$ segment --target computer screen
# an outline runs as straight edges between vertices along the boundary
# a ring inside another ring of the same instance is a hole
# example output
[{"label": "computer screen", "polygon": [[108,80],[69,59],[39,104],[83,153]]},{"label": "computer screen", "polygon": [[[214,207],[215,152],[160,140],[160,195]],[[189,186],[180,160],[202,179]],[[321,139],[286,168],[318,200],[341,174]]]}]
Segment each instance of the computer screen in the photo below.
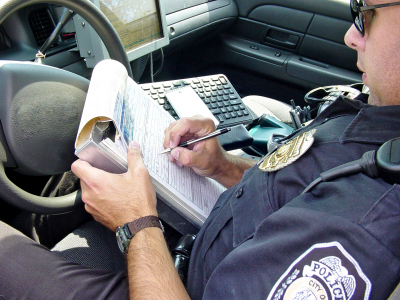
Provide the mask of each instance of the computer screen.
[{"label": "computer screen", "polygon": [[[102,11],[112,24],[116,30],[124,46],[130,61],[134,60],[165,46],[169,43],[165,12],[163,4],[163,0],[91,0]],[[78,22],[74,19],[76,30],[78,46],[82,56],[86,58],[87,66],[92,68],[99,61],[108,57],[108,53],[97,34],[90,26],[81,26],[81,21],[77,15]]]}]

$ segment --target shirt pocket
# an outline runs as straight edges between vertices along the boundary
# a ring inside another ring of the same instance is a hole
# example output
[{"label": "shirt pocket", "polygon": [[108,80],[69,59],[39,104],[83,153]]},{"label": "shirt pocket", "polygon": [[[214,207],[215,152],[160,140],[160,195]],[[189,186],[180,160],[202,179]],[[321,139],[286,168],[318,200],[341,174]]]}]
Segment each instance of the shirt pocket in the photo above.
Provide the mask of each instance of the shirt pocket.
[{"label": "shirt pocket", "polygon": [[233,224],[233,247],[235,248],[248,239],[252,237],[260,223],[271,214],[273,210],[268,200],[267,191],[268,187],[267,185],[268,173],[257,170],[259,171],[255,172],[248,181],[237,187],[230,202],[232,212]]},{"label": "shirt pocket", "polygon": [[[217,201],[209,217],[203,227],[206,227],[204,231],[203,245],[202,249],[204,257],[208,250],[215,240],[218,240],[215,242],[222,242],[226,244],[227,242],[226,236],[233,237],[233,230],[231,224],[227,227],[226,225],[232,218],[231,202],[239,198],[240,198],[243,187],[249,183],[252,185],[252,180],[258,176],[264,174],[256,166],[247,170],[246,170],[241,181],[233,187],[224,192]],[[232,247],[234,243],[231,237],[229,247]],[[221,239],[221,232],[223,231],[222,235],[224,235],[223,239]],[[218,241],[219,238],[222,241]],[[250,192],[251,186],[249,190]]]}]

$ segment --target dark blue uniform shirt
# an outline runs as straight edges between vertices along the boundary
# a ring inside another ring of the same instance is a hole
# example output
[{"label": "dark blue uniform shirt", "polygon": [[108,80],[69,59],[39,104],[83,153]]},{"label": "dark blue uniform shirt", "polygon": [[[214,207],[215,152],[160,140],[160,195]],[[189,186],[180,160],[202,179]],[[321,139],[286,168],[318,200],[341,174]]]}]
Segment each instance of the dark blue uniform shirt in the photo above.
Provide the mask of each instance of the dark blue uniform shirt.
[{"label": "dark blue uniform shirt", "polygon": [[322,112],[315,120],[301,132],[316,128],[315,142],[308,151],[292,164],[276,172],[262,172],[256,166],[246,171],[242,179],[237,185],[223,193],[199,233],[193,249],[189,269],[187,290],[193,299],[386,299],[399,282],[400,266],[400,188],[396,185],[391,185],[380,179],[372,179],[363,174],[359,174],[320,184],[304,195],[299,195],[320,173],[347,162],[359,159],[365,151],[375,150],[387,140],[400,136],[400,106],[375,107],[357,100],[339,99]]}]

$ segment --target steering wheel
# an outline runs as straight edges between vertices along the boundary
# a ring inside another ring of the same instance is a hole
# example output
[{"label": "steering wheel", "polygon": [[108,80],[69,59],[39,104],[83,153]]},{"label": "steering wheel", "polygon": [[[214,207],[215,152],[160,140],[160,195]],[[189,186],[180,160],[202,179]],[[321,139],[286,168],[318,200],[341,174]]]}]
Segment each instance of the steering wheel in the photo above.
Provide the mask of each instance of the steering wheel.
[{"label": "steering wheel", "polygon": [[[48,66],[30,62],[0,61],[0,198],[13,205],[25,210],[41,214],[57,214],[71,211],[80,206],[82,202],[79,191],[60,197],[43,197],[32,194],[20,188],[9,179],[5,171],[7,167],[14,168],[18,173],[34,176],[61,174],[69,170],[72,163],[76,158],[74,154],[74,143],[89,83],[87,79],[67,71]],[[88,22],[99,35],[106,47],[112,59],[119,60],[127,69],[129,74],[132,78],[132,73],[126,53],[119,36],[109,21],[100,10],[88,0],[71,1],[65,0],[2,0],[0,4],[0,24],[12,13],[29,5],[43,3],[54,4],[66,7],[78,14]]]}]

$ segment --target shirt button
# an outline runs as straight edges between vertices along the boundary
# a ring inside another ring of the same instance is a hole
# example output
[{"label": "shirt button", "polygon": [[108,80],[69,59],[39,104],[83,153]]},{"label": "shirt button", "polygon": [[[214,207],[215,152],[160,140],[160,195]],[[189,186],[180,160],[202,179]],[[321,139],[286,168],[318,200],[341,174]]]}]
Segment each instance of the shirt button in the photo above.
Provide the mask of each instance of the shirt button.
[{"label": "shirt button", "polygon": [[241,189],[238,189],[236,193],[236,197],[239,198],[242,196],[243,192],[243,188],[239,188]]}]

